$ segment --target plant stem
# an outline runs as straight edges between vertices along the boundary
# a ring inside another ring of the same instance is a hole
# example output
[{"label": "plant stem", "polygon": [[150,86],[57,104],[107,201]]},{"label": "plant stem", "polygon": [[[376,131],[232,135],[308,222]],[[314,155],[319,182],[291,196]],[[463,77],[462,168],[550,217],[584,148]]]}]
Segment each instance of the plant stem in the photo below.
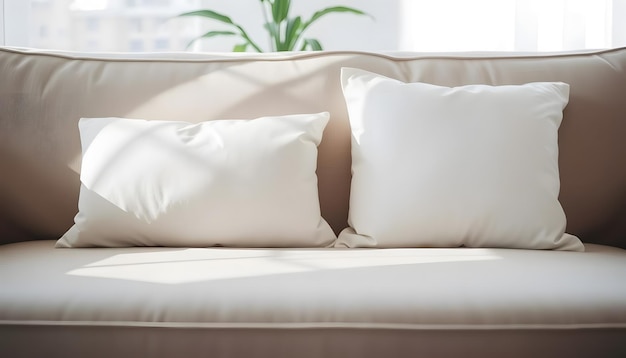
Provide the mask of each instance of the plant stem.
[{"label": "plant stem", "polygon": [[[266,3],[267,0],[260,0],[262,9],[263,17],[266,25],[268,26],[269,24],[268,7]],[[271,32],[268,31],[269,35],[269,43],[270,51],[276,51],[273,39],[271,35]]]},{"label": "plant stem", "polygon": [[235,24],[234,26],[239,30],[241,35],[256,51],[260,53],[264,51],[247,35],[247,34],[243,28],[239,25]]}]

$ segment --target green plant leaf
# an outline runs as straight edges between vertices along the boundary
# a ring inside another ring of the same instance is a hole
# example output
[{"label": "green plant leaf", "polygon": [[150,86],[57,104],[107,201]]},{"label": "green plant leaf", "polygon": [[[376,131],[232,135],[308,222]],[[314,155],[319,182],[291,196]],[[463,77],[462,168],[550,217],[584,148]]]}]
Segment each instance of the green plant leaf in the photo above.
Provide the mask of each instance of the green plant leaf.
[{"label": "green plant leaf", "polygon": [[176,17],[182,17],[195,16],[208,18],[216,20],[227,24],[234,25],[234,24],[230,17],[227,16],[216,12],[211,10],[197,10],[199,11],[194,11],[181,14]]},{"label": "green plant leaf", "polygon": [[[331,13],[352,13],[358,15],[372,16],[360,10],[354,8],[343,6],[336,6],[334,7],[329,7],[321,10],[314,13],[310,20],[307,21],[302,24],[300,32],[300,35],[312,24],[319,19],[324,16]],[[303,43],[301,50],[305,50],[308,46],[313,50],[322,50],[321,44],[318,40],[314,39],[306,39]]]},{"label": "green plant leaf", "polygon": [[229,36],[233,35],[237,35],[238,34],[232,31],[210,31],[199,37],[200,38],[207,38],[224,35]]},{"label": "green plant leaf", "polygon": [[258,52],[263,52],[263,51],[249,36],[244,29],[240,25],[234,24],[235,27],[239,30],[240,34],[241,37],[251,46]]},{"label": "green plant leaf", "polygon": [[312,39],[308,38],[306,39],[304,39],[303,45],[301,49],[302,50],[306,50],[307,47],[314,51],[319,51],[323,50],[321,43],[316,39]]},{"label": "green plant leaf", "polygon": [[246,43],[235,45],[233,49],[233,52],[245,52],[249,43],[246,42]]},{"label": "green plant leaf", "polygon": [[[316,39],[307,39],[301,40],[301,36],[310,25],[324,16],[331,13],[350,13],[358,15],[372,16],[362,11],[351,7],[341,6],[329,7],[321,10],[314,13],[312,17],[306,22],[299,16],[295,18],[289,18],[291,0],[260,0],[263,10],[264,17],[266,20],[265,28],[268,32],[270,36],[272,51],[289,51],[294,50],[297,44],[302,43],[301,50],[309,48],[312,50],[323,50],[320,42]],[[211,31],[191,41],[188,47],[195,41],[199,39],[221,35],[226,36],[239,35],[245,42],[244,44],[236,45],[233,51],[243,51],[247,50],[249,46],[258,52],[264,52],[250,37],[240,24],[234,23],[230,17],[214,11],[206,9],[184,13],[176,17],[182,17],[197,16],[212,19],[234,27],[237,32],[229,31]],[[271,9],[272,15],[272,20],[269,19],[269,13]]]},{"label": "green plant leaf", "polygon": [[302,22],[300,16],[295,17],[297,18],[292,18],[288,20],[285,32],[285,36],[284,45],[285,51],[292,51],[299,38],[301,33],[301,28]]},{"label": "green plant leaf", "polygon": [[334,7],[329,7],[319,11],[315,12],[311,19],[307,22],[310,24],[316,21],[320,18],[330,13],[346,13],[344,12],[352,13],[358,15],[372,16],[360,10],[354,8],[343,6],[336,6]]},{"label": "green plant leaf", "polygon": [[191,40],[186,47],[187,49],[196,41],[201,39],[213,37],[218,36],[231,36],[236,35],[238,34],[232,31],[210,31],[198,37]]},{"label": "green plant leaf", "polygon": [[[214,11],[204,9],[206,10],[201,10],[184,13],[177,16],[178,17],[186,17],[195,16],[207,18],[216,20],[234,27],[238,30],[240,36],[251,46],[258,52],[263,52],[261,48],[252,40],[242,26],[238,24],[233,22],[231,18],[227,16]],[[200,37],[193,40],[188,46],[194,41],[198,39],[206,37],[210,37],[220,35],[237,35],[237,33],[231,33],[231,31],[211,31],[206,34]]]},{"label": "green plant leaf", "polygon": [[272,38],[273,39],[278,38],[279,36],[279,29],[277,24],[272,22],[269,22],[264,24],[264,28],[266,29]]},{"label": "green plant leaf", "polygon": [[280,32],[280,28],[278,24],[273,22],[269,22],[264,25],[264,27],[268,32],[270,36],[270,39],[273,43],[275,50],[280,51],[282,46],[281,47]]},{"label": "green plant leaf", "polygon": [[278,24],[285,20],[288,16],[290,7],[290,0],[275,0],[271,5],[274,22]]}]

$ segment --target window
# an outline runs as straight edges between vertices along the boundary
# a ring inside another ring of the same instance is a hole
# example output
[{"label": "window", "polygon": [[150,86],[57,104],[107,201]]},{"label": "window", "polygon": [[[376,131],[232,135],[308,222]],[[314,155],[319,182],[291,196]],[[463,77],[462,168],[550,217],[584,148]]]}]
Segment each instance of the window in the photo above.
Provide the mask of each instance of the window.
[{"label": "window", "polygon": [[[202,0],[25,0],[0,0],[0,45],[48,48],[62,50],[87,51],[147,51],[156,46],[162,51],[180,51],[185,49],[178,46],[180,38],[191,38],[198,32],[197,21],[176,21],[171,18],[178,14],[202,8]],[[152,45],[146,46],[144,42],[136,39],[140,33]]]},{"label": "window", "polygon": [[170,47],[170,43],[169,39],[165,38],[158,38],[157,40],[156,38],[154,45],[154,49],[157,51],[162,51],[166,50]]},{"label": "window", "polygon": [[88,32],[97,32],[99,29],[100,19],[96,17],[89,17],[85,19],[85,27]]},{"label": "window", "polygon": [[[294,0],[294,15],[310,16],[321,7],[340,3],[362,9],[374,16],[375,20],[349,15],[330,15],[310,28],[310,37],[319,38],[328,50],[417,51],[549,51],[626,46],[626,0],[384,0],[376,1],[348,0],[322,0],[318,1]],[[210,30],[222,30],[221,23],[212,20],[192,18],[176,19],[175,15],[185,12],[209,7],[228,15],[237,22],[242,24],[258,42],[266,41],[259,11],[243,10],[238,1],[173,0],[0,0],[0,44],[30,47],[41,47],[64,50],[91,51],[94,43],[98,43],[97,51],[128,51],[130,47],[139,51],[140,46],[129,46],[140,34],[144,42],[142,50],[183,51],[190,40]],[[230,51],[238,41],[233,38],[213,38],[196,42],[192,49],[210,51]]]},{"label": "window", "polygon": [[144,51],[144,41],[139,39],[134,39],[129,42],[129,46],[128,51],[133,52],[140,52]]},{"label": "window", "polygon": [[456,50],[467,51],[490,50],[527,51],[554,51],[593,48],[616,47],[624,43],[623,36],[615,36],[626,31],[622,20],[618,23],[613,21],[617,13],[626,14],[623,0],[476,0],[469,1],[455,0],[418,1],[404,0],[403,5],[403,13],[412,15],[403,22],[401,46],[411,49],[419,49],[425,51],[443,51]]},{"label": "window", "polygon": [[131,32],[137,33],[141,33],[143,29],[142,23],[142,19],[140,18],[134,18],[129,20],[129,27]]},{"label": "window", "polygon": [[148,7],[163,6],[167,6],[171,3],[170,2],[169,0],[143,0],[142,5]]},{"label": "window", "polygon": [[85,46],[86,51],[89,51],[94,52],[99,50],[100,49],[100,45],[98,41],[96,40],[88,40],[86,43],[86,48]]}]

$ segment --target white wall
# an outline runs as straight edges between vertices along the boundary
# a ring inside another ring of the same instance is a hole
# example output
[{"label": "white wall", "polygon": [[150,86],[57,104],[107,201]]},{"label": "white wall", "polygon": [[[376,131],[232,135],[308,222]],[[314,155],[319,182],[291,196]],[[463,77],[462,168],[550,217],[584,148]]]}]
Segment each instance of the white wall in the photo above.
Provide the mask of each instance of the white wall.
[{"label": "white wall", "polygon": [[29,39],[29,35],[28,31],[21,31],[25,29],[29,29],[30,17],[29,9],[30,7],[30,1],[20,0],[0,0],[2,6],[3,12],[0,18],[0,26],[3,30],[2,36],[0,36],[3,40],[3,45],[12,46],[27,46]]},{"label": "white wall", "polygon": [[4,0],[0,0],[0,46],[1,46],[5,44],[5,40],[4,21]]},{"label": "white wall", "polygon": [[626,17],[625,19],[626,12],[626,0],[614,0],[612,5],[613,9],[613,24],[612,30],[613,44],[615,47],[619,47],[626,46]]}]

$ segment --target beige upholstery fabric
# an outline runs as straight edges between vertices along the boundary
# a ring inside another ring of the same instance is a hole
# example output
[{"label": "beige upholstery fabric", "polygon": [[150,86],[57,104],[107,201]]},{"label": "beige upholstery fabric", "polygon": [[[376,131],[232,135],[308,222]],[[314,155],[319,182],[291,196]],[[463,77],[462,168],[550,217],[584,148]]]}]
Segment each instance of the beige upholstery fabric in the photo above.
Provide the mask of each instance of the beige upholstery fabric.
[{"label": "beige upholstery fabric", "polygon": [[322,214],[337,233],[346,227],[350,178],[350,136],[345,105],[341,95],[339,72],[341,67],[357,67],[408,82],[420,81],[449,86],[479,83],[498,85],[543,81],[562,81],[571,85],[570,98],[559,133],[560,149],[561,202],[568,219],[567,230],[585,242],[604,243],[626,247],[626,167],[623,156],[626,151],[625,131],[626,49],[560,55],[448,54],[433,55],[401,54],[393,56],[349,52],[266,55],[158,54],[123,55],[84,55],[0,49],[0,216],[0,243],[40,238],[57,239],[69,228],[76,213],[79,187],[80,147],[77,124],[79,118],[114,116],[153,119],[183,118],[193,122],[222,118],[255,118],[259,116],[330,111],[331,119],[321,144],[318,171]]},{"label": "beige upholstery fabric", "polygon": [[147,323],[151,325],[226,326],[254,327],[258,326],[349,327],[410,328],[491,328],[626,327],[626,287],[622,281],[626,274],[626,250],[590,244],[586,252],[557,252],[538,250],[448,248],[440,249],[246,249],[224,248],[147,248],[53,249],[54,242],[45,240],[0,246],[0,317],[2,321],[80,322],[95,324],[106,322]]},{"label": "beige upholstery fabric", "polygon": [[[626,352],[626,318],[626,250],[588,244],[586,252],[494,249],[401,249],[376,250],[360,249],[187,249],[173,248],[53,249],[54,241],[36,241],[0,246],[0,352],[83,352],[82,356],[92,356],[94,347],[102,346],[107,336],[112,346],[106,352],[155,352],[154,356],[174,356],[165,341],[197,357],[200,350],[228,357],[228,352],[275,354],[282,356],[301,350],[304,357],[336,356],[375,357],[387,347],[388,353],[433,352],[476,352],[511,352],[503,356],[523,356],[533,351],[533,356],[555,356],[557,346],[562,351],[607,353]],[[459,344],[440,346],[448,340]]]},{"label": "beige upholstery fabric", "polygon": [[[0,356],[5,357],[297,357],[541,357],[626,357],[626,254],[619,249],[587,244],[587,252],[558,252],[494,249],[303,250],[235,249],[173,249],[151,248],[54,250],[52,240],[0,245]],[[495,85],[557,80],[570,84],[570,100],[559,132],[560,200],[568,219],[567,230],[584,241],[626,246],[626,140],[626,100],[626,49],[561,55],[445,54],[438,55],[398,54],[393,56],[352,52],[254,55],[172,54],[123,54],[87,55],[0,49],[0,243],[60,237],[70,226],[77,211],[80,165],[80,144],[77,123],[80,117],[184,118],[192,122],[222,118],[255,118],[260,116],[329,111],[332,116],[319,149],[318,173],[322,214],[336,232],[346,227],[350,178],[350,132],[339,80],[340,67],[357,67],[407,82],[421,81],[448,86],[482,83]]]}]

